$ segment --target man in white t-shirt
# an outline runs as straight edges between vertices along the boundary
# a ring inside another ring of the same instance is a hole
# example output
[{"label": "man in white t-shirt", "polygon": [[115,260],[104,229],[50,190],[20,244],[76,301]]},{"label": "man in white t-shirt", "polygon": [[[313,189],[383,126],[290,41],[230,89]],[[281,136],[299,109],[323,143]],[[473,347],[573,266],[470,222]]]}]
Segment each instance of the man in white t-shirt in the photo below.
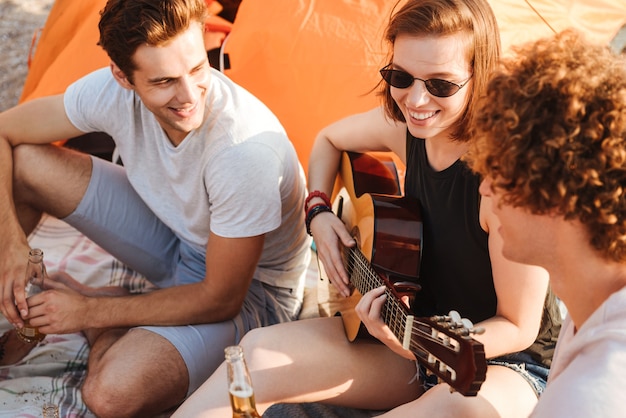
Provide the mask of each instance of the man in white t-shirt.
[{"label": "man in white t-shirt", "polygon": [[504,256],[514,261],[542,266],[549,272],[552,290],[565,303],[568,313],[559,337],[546,388],[531,416],[535,418],[576,417],[623,417],[626,392],[626,248],[626,60],[613,54],[608,47],[594,46],[572,31],[524,47],[495,74],[479,111],[476,126],[478,141],[474,147],[472,167],[484,176],[480,192],[492,198],[494,211],[500,220]]},{"label": "man in white t-shirt", "polygon": [[[304,202],[306,195],[303,171],[293,147],[277,118],[255,97],[209,66],[203,42],[204,0],[109,0],[100,19],[100,43],[111,59],[110,67],[91,73],[70,86],[64,94],[33,100],[0,114],[0,220],[3,239],[0,244],[0,310],[17,329],[28,319],[45,334],[85,331],[91,346],[88,374],[82,390],[85,403],[98,416],[153,416],[178,404],[210,375],[223,359],[223,347],[234,344],[251,328],[296,319],[301,307],[310,243],[304,227]],[[71,287],[71,279],[25,301],[23,269],[28,250],[27,235],[35,226],[45,211],[71,224],[161,288],[145,295],[87,297]],[[87,132],[104,132],[113,137],[124,167],[49,143],[75,137]]]}]

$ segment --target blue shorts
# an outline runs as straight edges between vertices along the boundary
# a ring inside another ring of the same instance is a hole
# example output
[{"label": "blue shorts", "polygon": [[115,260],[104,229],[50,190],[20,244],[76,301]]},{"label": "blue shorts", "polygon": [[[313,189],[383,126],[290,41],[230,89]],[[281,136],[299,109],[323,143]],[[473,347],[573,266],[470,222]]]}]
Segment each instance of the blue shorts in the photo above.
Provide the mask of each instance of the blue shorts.
[{"label": "blue shorts", "polygon": [[[142,274],[151,282],[161,288],[202,281],[205,276],[205,255],[179,239],[145,204],[129,184],[123,167],[92,156],[93,168],[90,183],[78,207],[64,221],[73,226],[127,266]],[[140,327],[162,335],[178,349],[187,366],[190,377],[188,395],[198,388],[224,360],[223,350],[226,346],[238,343],[243,334],[253,328],[296,319],[303,304],[293,289],[275,287],[253,279],[240,314],[232,320],[219,323],[179,326]]]},{"label": "blue shorts", "polygon": [[528,353],[520,352],[495,358],[487,361],[487,365],[497,365],[506,367],[515,371],[523,377],[528,382],[535,392],[538,398],[542,394],[546,387],[549,372],[549,368],[533,359]]}]

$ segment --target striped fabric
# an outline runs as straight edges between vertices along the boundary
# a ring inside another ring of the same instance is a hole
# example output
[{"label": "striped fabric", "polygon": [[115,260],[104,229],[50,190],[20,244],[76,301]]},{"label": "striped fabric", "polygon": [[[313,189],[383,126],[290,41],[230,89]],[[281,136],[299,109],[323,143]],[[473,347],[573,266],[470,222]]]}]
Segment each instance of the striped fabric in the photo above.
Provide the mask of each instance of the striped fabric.
[{"label": "striped fabric", "polygon": [[[82,402],[80,388],[85,377],[89,350],[86,340],[81,333],[61,335],[49,335],[20,362],[15,365],[0,367],[0,418],[19,418],[41,417],[43,404],[48,402],[59,406],[60,416],[72,418],[95,417]],[[127,288],[133,293],[147,292],[156,288],[142,276],[128,268],[72,227],[60,220],[46,215],[29,238],[31,248],[43,248],[46,267],[49,273],[56,271],[64,271],[88,286],[122,286]],[[307,281],[302,318],[318,316],[316,284],[318,280],[316,259],[314,255],[307,276]],[[12,327],[0,314],[0,336]]]},{"label": "striped fabric", "polygon": [[[18,364],[0,367],[0,417],[41,417],[43,403],[50,402],[59,406],[61,417],[95,417],[82,402],[80,387],[85,377],[89,348],[85,339],[81,333],[61,335],[50,335]],[[55,218],[46,216],[29,238],[31,247],[43,249],[45,262],[48,272],[65,271],[85,284],[92,286],[118,285],[128,288],[133,292],[145,292],[154,288],[147,280],[122,264],[80,233],[65,223]],[[8,322],[0,315],[0,335],[11,328]]]}]

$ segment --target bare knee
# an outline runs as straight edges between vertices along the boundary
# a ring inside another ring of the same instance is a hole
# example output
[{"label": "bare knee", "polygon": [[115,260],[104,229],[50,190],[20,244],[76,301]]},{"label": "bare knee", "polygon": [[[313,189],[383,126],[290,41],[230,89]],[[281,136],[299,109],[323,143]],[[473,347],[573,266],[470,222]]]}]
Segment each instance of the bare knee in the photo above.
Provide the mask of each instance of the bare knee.
[{"label": "bare knee", "polygon": [[266,336],[273,331],[269,328],[265,328],[261,327],[262,328],[256,328],[252,329],[245,334],[241,340],[240,345],[245,348],[253,349],[259,343],[267,340]]},{"label": "bare knee", "polygon": [[13,148],[13,177],[14,195],[16,202],[31,200],[27,198],[32,195],[33,190],[33,183],[36,179],[36,167],[37,161],[41,156],[39,152],[42,146],[27,144],[22,144]]},{"label": "bare knee", "polygon": [[143,387],[138,386],[136,381],[131,385],[122,376],[107,372],[101,372],[99,373],[88,373],[87,377],[84,383],[81,391],[83,401],[94,415],[100,418],[113,418],[138,417],[155,415],[162,409],[157,407],[156,410],[152,410],[151,406],[145,404],[140,391],[144,388],[149,387],[150,383],[144,382],[140,383]]},{"label": "bare knee", "polygon": [[133,391],[126,391],[121,387],[118,376],[117,380],[112,376],[108,376],[107,373],[88,373],[87,377],[82,388],[82,397],[84,402],[92,413],[99,417],[120,417],[133,416],[135,412],[128,400],[132,397]]},{"label": "bare knee", "polygon": [[254,352],[258,349],[273,351],[272,350],[280,348],[280,342],[285,338],[279,331],[279,327],[262,327],[260,328],[256,328],[249,331],[245,334],[240,343],[241,347],[242,347],[248,363],[250,363],[256,357]]},{"label": "bare knee", "polygon": [[37,194],[36,182],[46,178],[37,173],[37,162],[40,156],[39,153],[43,146],[24,144],[16,146],[13,150],[13,201],[17,212],[20,225],[26,234],[30,233],[40,221],[41,216],[45,209],[41,207],[41,200]]},{"label": "bare knee", "polygon": [[47,165],[46,160],[49,156],[49,151],[53,149],[51,145],[20,144],[13,148],[13,174],[14,180],[18,185],[26,187],[31,187],[36,183],[37,177],[41,172],[41,163]]},{"label": "bare knee", "polygon": [[98,417],[139,417],[154,416],[175,406],[182,402],[187,392],[189,377],[185,364],[175,347],[161,336],[142,329],[134,329],[120,336],[108,334],[101,335],[91,349],[88,373],[82,389],[83,400],[90,410]]},{"label": "bare knee", "polygon": [[21,206],[35,210],[48,212],[58,217],[64,217],[73,211],[80,201],[89,183],[91,175],[91,160],[89,155],[49,144],[44,145],[22,144],[13,148],[13,175],[14,197],[16,206]]}]

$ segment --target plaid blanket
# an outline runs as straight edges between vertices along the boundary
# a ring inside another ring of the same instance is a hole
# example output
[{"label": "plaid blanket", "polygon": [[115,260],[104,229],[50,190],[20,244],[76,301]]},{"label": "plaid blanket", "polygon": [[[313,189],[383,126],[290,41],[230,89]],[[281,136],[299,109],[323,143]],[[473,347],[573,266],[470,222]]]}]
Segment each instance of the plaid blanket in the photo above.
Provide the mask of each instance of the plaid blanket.
[{"label": "plaid blanket", "polygon": [[[49,335],[20,362],[9,366],[0,366],[0,418],[20,418],[41,417],[44,403],[51,403],[59,406],[60,416],[72,418],[95,417],[82,402],[80,388],[85,377],[89,351],[88,344],[82,333],[60,335]],[[134,293],[151,291],[155,287],[142,276],[128,268],[82,234],[61,220],[45,215],[29,239],[31,248],[41,248],[44,252],[44,259],[48,272],[64,271],[88,286],[124,286]],[[318,316],[316,284],[318,279],[317,264],[312,260],[308,271],[304,306],[301,318]],[[12,327],[0,314],[0,336]]]},{"label": "plaid blanket", "polygon": [[[14,365],[0,367],[0,417],[42,417],[42,405],[47,402],[58,405],[62,417],[94,417],[82,402],[80,390],[86,371],[89,348],[85,338],[81,333],[61,335],[49,335],[20,362]],[[85,284],[92,286],[114,285],[127,287],[132,292],[145,292],[154,287],[145,278],[123,265],[90,240],[67,224],[53,217],[45,216],[29,238],[31,248],[43,248],[46,267],[50,271],[65,271]],[[5,318],[0,315],[0,336],[12,327]]]}]

